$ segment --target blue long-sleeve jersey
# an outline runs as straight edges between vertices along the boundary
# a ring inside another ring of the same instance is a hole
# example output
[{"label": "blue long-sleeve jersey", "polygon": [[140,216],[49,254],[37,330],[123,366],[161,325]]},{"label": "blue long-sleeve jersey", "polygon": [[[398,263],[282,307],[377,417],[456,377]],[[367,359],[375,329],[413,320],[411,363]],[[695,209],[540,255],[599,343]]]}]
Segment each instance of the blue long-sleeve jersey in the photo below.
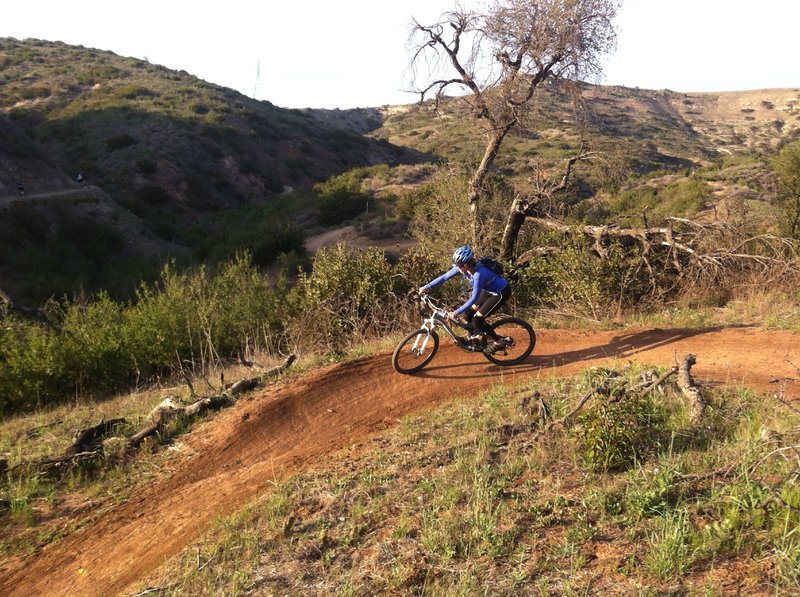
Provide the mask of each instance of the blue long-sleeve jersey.
[{"label": "blue long-sleeve jersey", "polygon": [[459,315],[471,307],[477,300],[482,290],[497,294],[503,291],[508,283],[505,279],[484,266],[479,265],[473,275],[468,272],[462,273],[458,267],[454,266],[449,270],[440,276],[425,285],[428,290],[450,279],[460,273],[467,279],[471,286],[471,294],[467,301],[455,310],[455,314]]}]

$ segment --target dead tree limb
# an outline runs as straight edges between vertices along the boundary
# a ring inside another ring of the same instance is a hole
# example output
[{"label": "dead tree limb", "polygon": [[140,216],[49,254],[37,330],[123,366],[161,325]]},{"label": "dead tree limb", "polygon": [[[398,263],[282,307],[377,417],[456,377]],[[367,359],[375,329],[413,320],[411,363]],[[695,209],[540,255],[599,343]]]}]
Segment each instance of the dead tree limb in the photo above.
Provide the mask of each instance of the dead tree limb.
[{"label": "dead tree limb", "polygon": [[95,426],[82,430],[76,431],[74,442],[66,451],[66,455],[71,455],[93,451],[97,449],[105,438],[113,432],[117,426],[127,423],[125,418],[116,418],[118,419],[103,420]]},{"label": "dead tree limb", "polygon": [[703,417],[707,407],[707,403],[699,387],[697,386],[691,373],[691,368],[696,362],[696,356],[688,353],[678,367],[678,372],[677,385],[684,395],[690,402],[690,422],[693,426],[699,424]]},{"label": "dead tree limb", "polygon": [[[616,377],[614,373],[610,372],[600,385],[587,391],[571,411],[559,419],[549,420],[550,416],[549,408],[538,393],[533,393],[538,405],[538,417],[543,426],[539,428],[525,444],[529,445],[543,434],[548,433],[557,427],[564,427],[569,420],[575,417],[592,397],[599,394],[604,395],[610,392],[610,381]],[[505,445],[514,436],[537,428],[537,423],[519,425],[505,425],[498,428],[498,445]],[[522,408],[528,408],[531,400],[526,397],[521,404]]]},{"label": "dead tree limb", "polygon": [[643,396],[652,390],[659,387],[668,378],[677,372],[678,372],[678,366],[674,366],[653,381],[653,379],[647,380],[631,388],[631,390],[637,392],[637,395]]},{"label": "dead tree limb", "polygon": [[165,404],[163,408],[158,408],[151,415],[153,422],[129,438],[126,443],[126,449],[131,450],[137,449],[146,438],[159,434],[164,435],[169,420],[196,415],[208,410],[217,410],[230,403],[230,396],[223,394],[200,399],[185,407],[175,407],[173,403]]},{"label": "dead tree limb", "polygon": [[65,474],[70,471],[79,466],[96,460],[103,457],[103,453],[101,449],[96,450],[76,453],[69,453],[63,456],[38,458],[33,460],[21,462],[8,469],[8,473],[17,476],[21,471],[24,473],[31,472],[50,477],[56,477]]},{"label": "dead tree limb", "polygon": [[[197,400],[184,407],[179,406],[173,398],[166,399],[148,415],[149,424],[125,440],[125,448],[127,452],[136,451],[145,439],[157,435],[167,435],[169,423],[181,418],[193,416],[209,410],[217,410],[229,404],[232,397],[256,388],[263,382],[280,374],[290,367],[298,358],[292,353],[278,366],[265,372],[258,377],[230,384],[224,393]],[[63,474],[78,466],[104,457],[102,442],[120,426],[127,423],[125,418],[103,420],[96,425],[76,432],[73,443],[67,448],[63,456],[41,458],[20,463],[9,468],[6,460],[0,460],[0,472],[15,473],[22,471],[35,471],[40,474],[54,476]]]},{"label": "dead tree limb", "polygon": [[297,359],[296,354],[290,354],[282,364],[254,378],[247,379],[228,385],[222,394],[200,399],[185,407],[179,407],[170,401],[163,402],[150,416],[152,423],[128,439],[126,445],[129,450],[136,450],[146,438],[159,434],[164,434],[169,421],[182,417],[192,416],[208,410],[217,410],[229,404],[232,397],[254,389],[270,378],[274,377],[288,369]]},{"label": "dead tree limb", "polygon": [[[278,375],[286,370],[296,361],[297,357],[295,354],[290,354],[281,365],[267,371],[256,377],[243,380],[228,385],[223,391],[232,396],[254,389],[264,382]],[[247,365],[252,367],[252,364]]]}]

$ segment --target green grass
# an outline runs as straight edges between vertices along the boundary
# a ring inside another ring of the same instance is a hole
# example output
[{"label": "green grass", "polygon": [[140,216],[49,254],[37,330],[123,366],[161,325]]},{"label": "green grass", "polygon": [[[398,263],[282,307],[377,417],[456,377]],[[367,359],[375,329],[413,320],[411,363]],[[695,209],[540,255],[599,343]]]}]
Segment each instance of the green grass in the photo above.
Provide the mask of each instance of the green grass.
[{"label": "green grass", "polygon": [[[588,402],[580,419],[544,434],[536,412],[522,402],[538,391],[556,418],[568,412],[602,372],[588,375],[511,385],[500,383],[477,398],[461,397],[429,412],[416,413],[379,436],[324,458],[311,470],[274,483],[241,512],[219,520],[205,536],[171,561],[161,584],[168,594],[233,594],[257,590],[291,594],[493,594],[504,595],[556,593],[580,595],[614,590],[634,594],[660,594],[706,587],[713,595],[721,586],[717,570],[727,569],[727,582],[739,583],[743,591],[772,587],[785,592],[797,590],[800,577],[800,544],[796,531],[800,493],[793,481],[798,466],[790,456],[798,432],[795,414],[749,391],[718,389],[709,396],[713,407],[702,428],[689,428],[687,406],[676,388],[668,384],[665,395],[650,398],[662,415],[628,420],[657,441],[631,461],[607,470],[587,461],[585,439],[595,421],[610,412],[598,397]],[[115,502],[123,500],[172,456],[157,449],[130,462],[73,473],[53,482],[34,476],[11,477],[3,486],[0,526],[6,538],[0,546],[7,555],[29,552],[74,530]],[[64,451],[73,430],[119,415],[137,421],[173,387],[121,398],[97,405],[79,404],[5,421],[0,428],[0,451],[11,455],[11,462]],[[48,524],[41,514],[74,500],[92,502],[96,507],[59,525]],[[625,384],[637,381],[639,369],[619,371],[614,395],[626,404]],[[623,446],[635,435],[612,437]],[[793,508],[769,498],[776,494]]]},{"label": "green grass", "polygon": [[[311,471],[286,478],[239,513],[223,520],[170,564],[164,576],[168,594],[230,594],[256,590],[295,594],[345,594],[506,595],[547,593],[580,594],[615,591],[627,594],[664,594],[704,586],[713,592],[722,589],[716,570],[731,566],[726,583],[765,590],[770,586],[797,590],[799,548],[791,510],[776,504],[765,505],[763,487],[793,494],[792,483],[780,480],[785,468],[780,462],[763,463],[756,482],[737,466],[746,450],[769,451],[745,430],[753,418],[786,430],[797,424],[767,402],[732,390],[713,395],[717,410],[731,415],[708,431],[672,429],[690,441],[668,442],[656,453],[625,471],[598,473],[581,463],[580,423],[553,434],[537,435],[535,425],[504,443],[497,432],[503,425],[530,425],[529,411],[520,408],[521,397],[537,390],[559,411],[577,400],[584,383],[583,379],[536,382],[518,389],[498,387],[476,399],[462,398],[434,410],[416,414],[379,437],[329,457]],[[680,426],[686,419],[681,397],[674,388],[658,399],[672,414],[665,426]]]}]

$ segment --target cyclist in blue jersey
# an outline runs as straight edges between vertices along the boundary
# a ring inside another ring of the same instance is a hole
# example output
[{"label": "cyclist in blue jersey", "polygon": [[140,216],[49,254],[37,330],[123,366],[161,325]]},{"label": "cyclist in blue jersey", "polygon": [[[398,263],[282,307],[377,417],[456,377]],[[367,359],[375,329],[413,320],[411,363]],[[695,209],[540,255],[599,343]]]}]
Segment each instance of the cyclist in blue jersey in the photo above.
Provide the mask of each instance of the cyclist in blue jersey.
[{"label": "cyclist in blue jersey", "polygon": [[453,267],[445,273],[418,289],[419,294],[427,294],[434,287],[459,274],[463,275],[471,286],[471,295],[464,304],[448,314],[449,318],[454,319],[463,314],[477,334],[492,338],[493,342],[487,345],[483,352],[492,354],[506,347],[503,341],[486,322],[486,318],[501,307],[511,295],[511,287],[507,280],[484,266],[479,264],[470,246],[465,245],[455,250],[452,257]]}]

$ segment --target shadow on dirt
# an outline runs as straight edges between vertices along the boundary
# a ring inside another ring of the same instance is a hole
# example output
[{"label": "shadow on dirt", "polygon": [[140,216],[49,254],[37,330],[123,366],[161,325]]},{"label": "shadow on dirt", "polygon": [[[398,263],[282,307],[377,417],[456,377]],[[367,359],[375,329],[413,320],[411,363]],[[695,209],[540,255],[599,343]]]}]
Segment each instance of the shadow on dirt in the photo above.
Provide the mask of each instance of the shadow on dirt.
[{"label": "shadow on dirt", "polygon": [[[517,372],[531,371],[548,367],[560,367],[584,361],[613,358],[625,358],[674,343],[681,342],[694,337],[717,332],[733,327],[741,328],[754,327],[746,325],[737,326],[718,326],[700,329],[652,329],[631,333],[624,333],[611,339],[608,343],[598,346],[550,354],[542,354],[535,349],[533,354],[520,364],[506,368],[486,363],[487,367],[479,372],[474,372],[475,363],[467,360],[458,363],[435,365],[437,363],[416,375],[420,377],[458,379],[477,378],[507,370]],[[460,368],[465,370],[464,375],[457,375]],[[538,332],[544,336],[548,331]]]},{"label": "shadow on dirt", "polygon": [[[528,361],[537,361],[541,366],[541,360],[546,359],[554,366],[560,366],[587,360],[607,358],[626,358],[642,352],[655,349],[672,343],[684,341],[693,337],[716,332],[731,326],[717,326],[712,328],[694,329],[654,329],[617,336],[605,345],[583,349],[547,355],[533,355]],[[735,326],[739,327],[753,327],[751,326]]]}]

